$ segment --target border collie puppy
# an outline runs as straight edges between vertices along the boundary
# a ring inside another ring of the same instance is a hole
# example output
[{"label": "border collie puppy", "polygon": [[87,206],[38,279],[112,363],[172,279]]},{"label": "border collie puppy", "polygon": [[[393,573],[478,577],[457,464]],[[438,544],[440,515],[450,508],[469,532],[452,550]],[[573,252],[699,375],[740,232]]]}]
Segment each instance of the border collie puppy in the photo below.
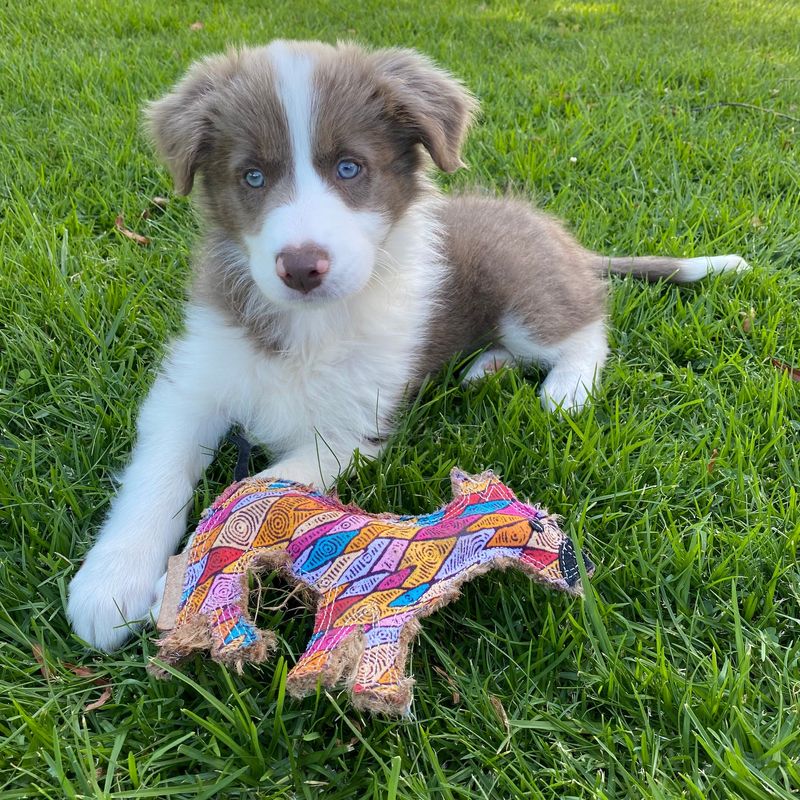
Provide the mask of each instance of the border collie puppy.
[{"label": "border collie puppy", "polygon": [[130,624],[145,619],[158,597],[160,579],[184,532],[191,493],[227,429],[236,422],[278,456],[268,474],[328,487],[348,465],[354,450],[376,457],[408,392],[457,353],[483,351],[464,377],[474,379],[507,363],[536,363],[549,370],[540,390],[546,408],[578,411],[584,404],[607,356],[605,272],[612,271],[683,281],[748,266],[738,256],[680,259],[652,258],[609,259],[583,249],[558,222],[521,202],[470,195],[442,198],[428,179],[430,161],[448,173],[462,166],[459,152],[478,103],[456,79],[412,50],[367,50],[356,45],[276,41],[268,46],[207,58],[194,65],[171,93],[148,107],[150,130],[180,194],[190,193],[196,180],[203,233],[195,258],[184,332],[173,344],[139,414],[137,443],[99,537],[69,587],[68,614],[76,633],[90,644],[110,651],[126,639]]}]

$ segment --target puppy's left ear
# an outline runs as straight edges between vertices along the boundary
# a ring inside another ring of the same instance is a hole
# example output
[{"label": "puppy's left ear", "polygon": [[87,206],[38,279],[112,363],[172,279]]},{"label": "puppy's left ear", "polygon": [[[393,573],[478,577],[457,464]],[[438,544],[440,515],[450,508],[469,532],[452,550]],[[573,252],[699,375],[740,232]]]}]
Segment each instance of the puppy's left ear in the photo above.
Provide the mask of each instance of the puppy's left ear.
[{"label": "puppy's left ear", "polygon": [[398,123],[409,128],[412,135],[429,153],[435,164],[445,172],[452,172],[464,166],[460,156],[464,139],[478,107],[478,101],[457,79],[414,50],[380,50],[373,54],[375,66],[385,92],[388,112],[395,117]]}]

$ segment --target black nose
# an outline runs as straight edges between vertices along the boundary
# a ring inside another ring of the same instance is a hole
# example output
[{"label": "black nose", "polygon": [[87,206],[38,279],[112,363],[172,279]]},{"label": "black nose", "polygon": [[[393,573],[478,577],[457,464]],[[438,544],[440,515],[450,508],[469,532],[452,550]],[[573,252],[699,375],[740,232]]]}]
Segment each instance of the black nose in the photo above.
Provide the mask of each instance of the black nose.
[{"label": "black nose", "polygon": [[286,248],[276,256],[276,272],[282,280],[288,287],[306,294],[321,284],[324,276],[330,270],[330,256],[326,250],[316,245],[305,245],[298,248]]}]

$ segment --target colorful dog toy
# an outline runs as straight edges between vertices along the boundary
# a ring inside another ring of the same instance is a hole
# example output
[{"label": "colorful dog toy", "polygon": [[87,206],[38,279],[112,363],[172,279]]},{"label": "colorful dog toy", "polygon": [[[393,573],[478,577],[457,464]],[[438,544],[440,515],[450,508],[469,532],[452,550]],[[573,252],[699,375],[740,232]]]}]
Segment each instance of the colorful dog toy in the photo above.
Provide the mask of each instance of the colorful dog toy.
[{"label": "colorful dog toy", "polygon": [[[495,567],[517,566],[536,580],[578,596],[582,592],[576,551],[551,514],[521,501],[489,471],[474,477],[454,468],[451,474],[454,500],[436,512],[418,517],[370,514],[300,484],[282,480],[251,478],[231,485],[206,512],[185,554],[172,558],[158,628],[169,631],[159,642],[158,658],[174,665],[196,650],[210,649],[212,658],[240,670],[245,661],[261,662],[276,645],[273,632],[258,630],[247,616],[248,570],[284,567],[291,579],[309,588],[318,602],[313,634],[306,650],[287,677],[287,690],[296,697],[313,691],[319,680],[326,687],[343,680],[350,688],[355,706],[382,713],[407,713],[411,702],[413,680],[404,674],[408,646],[419,631],[419,620],[457,597],[460,584]],[[588,576],[595,566],[584,556]],[[166,675],[155,664],[150,667],[154,674]]]}]

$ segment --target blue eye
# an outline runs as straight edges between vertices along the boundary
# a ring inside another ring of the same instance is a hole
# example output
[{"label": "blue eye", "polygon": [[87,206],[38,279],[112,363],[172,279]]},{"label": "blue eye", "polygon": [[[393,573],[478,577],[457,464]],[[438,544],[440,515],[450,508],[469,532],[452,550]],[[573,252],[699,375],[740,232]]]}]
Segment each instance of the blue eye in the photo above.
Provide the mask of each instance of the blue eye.
[{"label": "blue eye", "polygon": [[338,177],[347,180],[354,178],[361,172],[361,166],[352,160],[344,159],[337,163],[337,173]]},{"label": "blue eye", "polygon": [[250,169],[245,173],[244,178],[246,184],[252,188],[262,188],[265,184],[265,178],[262,172],[256,169]]}]

